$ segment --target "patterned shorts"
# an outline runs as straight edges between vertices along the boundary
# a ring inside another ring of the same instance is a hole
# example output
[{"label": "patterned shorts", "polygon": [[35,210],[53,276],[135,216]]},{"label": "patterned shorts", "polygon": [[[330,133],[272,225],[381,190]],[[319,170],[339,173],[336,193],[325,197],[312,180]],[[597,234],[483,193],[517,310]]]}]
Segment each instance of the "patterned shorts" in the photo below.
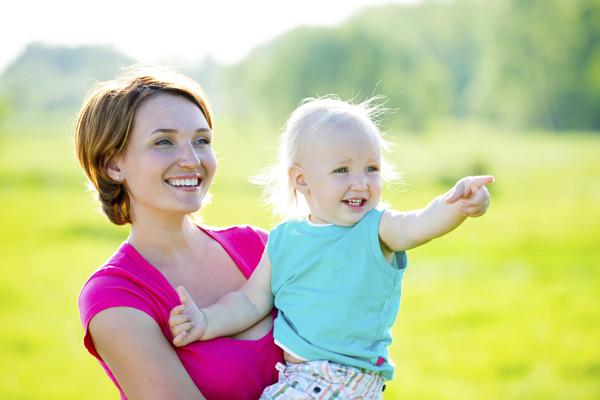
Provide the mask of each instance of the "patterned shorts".
[{"label": "patterned shorts", "polygon": [[278,363],[276,367],[279,372],[279,379],[277,383],[266,388],[262,394],[260,400],[282,399],[297,400],[317,399],[321,400],[330,399],[343,400],[350,399],[355,400],[362,399],[366,400],[381,399],[384,386],[384,381],[380,374],[323,360],[306,362],[297,364],[291,363],[282,364]]}]

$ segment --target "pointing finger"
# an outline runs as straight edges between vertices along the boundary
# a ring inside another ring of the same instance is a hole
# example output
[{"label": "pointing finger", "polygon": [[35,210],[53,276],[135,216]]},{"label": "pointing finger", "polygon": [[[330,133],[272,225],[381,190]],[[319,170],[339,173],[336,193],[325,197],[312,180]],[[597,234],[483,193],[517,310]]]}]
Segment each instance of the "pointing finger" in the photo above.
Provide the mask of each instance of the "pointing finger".
[{"label": "pointing finger", "polygon": [[488,175],[482,175],[480,176],[474,176],[470,178],[469,186],[472,187],[480,188],[488,184],[492,184],[495,180],[494,176]]}]

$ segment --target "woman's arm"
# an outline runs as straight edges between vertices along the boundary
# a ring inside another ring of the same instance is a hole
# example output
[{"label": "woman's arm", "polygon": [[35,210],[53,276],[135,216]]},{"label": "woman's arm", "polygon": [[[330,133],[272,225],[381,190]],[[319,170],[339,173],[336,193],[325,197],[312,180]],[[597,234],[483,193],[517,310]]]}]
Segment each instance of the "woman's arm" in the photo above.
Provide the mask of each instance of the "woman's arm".
[{"label": "woman's arm", "polygon": [[115,307],[100,312],[89,322],[89,329],[95,348],[116,378],[129,400],[178,399],[205,399],[202,395],[183,366],[171,345],[155,321],[145,313],[137,309],[126,307]]},{"label": "woman's arm", "polygon": [[191,297],[183,287],[177,288],[182,304],[174,308],[170,313],[169,324],[174,338],[173,343],[177,346],[183,346],[196,340],[208,340],[216,337],[232,335],[251,327],[265,317],[273,309],[273,297],[271,289],[271,265],[266,248],[257,267],[249,279],[239,290],[225,294],[216,302],[202,309],[198,308]]},{"label": "woman's arm", "polygon": [[382,216],[379,229],[380,239],[389,250],[396,251],[406,250],[416,247],[451,231],[457,227],[468,217],[475,217],[483,215],[489,206],[489,193],[485,185],[494,182],[493,176],[474,176],[461,179],[449,192],[436,198],[424,209],[408,212],[387,212]]}]

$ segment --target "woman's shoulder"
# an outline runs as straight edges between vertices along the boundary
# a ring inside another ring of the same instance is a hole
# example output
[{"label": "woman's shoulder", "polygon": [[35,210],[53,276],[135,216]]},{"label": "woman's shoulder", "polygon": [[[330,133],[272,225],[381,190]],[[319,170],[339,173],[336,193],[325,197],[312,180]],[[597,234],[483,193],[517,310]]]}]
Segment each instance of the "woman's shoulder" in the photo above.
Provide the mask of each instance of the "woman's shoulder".
[{"label": "woman's shoulder", "polygon": [[228,240],[244,241],[245,240],[253,242],[259,240],[263,245],[267,242],[268,235],[267,231],[261,228],[250,225],[237,225],[233,226],[221,227],[206,226],[202,226],[202,229],[209,232],[214,236]]},{"label": "woman's shoulder", "polygon": [[240,225],[236,226],[222,227],[219,228],[203,226],[202,229],[221,245],[246,276],[249,277],[256,267],[261,258],[268,239],[268,235],[264,230],[248,225]]},{"label": "woman's shoulder", "polygon": [[151,315],[155,314],[149,298],[151,294],[160,290],[163,286],[160,279],[154,276],[159,273],[152,268],[147,268],[131,246],[123,244],[112,257],[107,260],[104,264],[93,272],[83,285],[79,294],[78,303],[82,321],[86,325],[93,316],[104,309],[123,306],[137,308]]},{"label": "woman's shoulder", "polygon": [[141,260],[136,256],[135,251],[132,246],[127,243],[123,243],[112,256],[93,272],[91,274],[82,287],[82,293],[89,287],[105,282],[109,283],[115,281],[126,281],[135,280],[136,271],[140,268]]}]

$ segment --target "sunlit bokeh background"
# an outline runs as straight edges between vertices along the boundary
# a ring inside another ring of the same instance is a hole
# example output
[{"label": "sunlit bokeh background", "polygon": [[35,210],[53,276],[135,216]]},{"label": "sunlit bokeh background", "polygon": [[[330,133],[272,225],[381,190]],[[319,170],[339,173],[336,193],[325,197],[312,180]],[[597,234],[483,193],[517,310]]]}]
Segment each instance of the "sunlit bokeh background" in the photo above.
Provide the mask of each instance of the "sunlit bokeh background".
[{"label": "sunlit bokeh background", "polygon": [[24,0],[4,8],[0,34],[0,399],[117,399],[117,391],[83,346],[76,300],[82,283],[126,239],[127,229],[112,226],[97,208],[73,153],[73,129],[78,108],[93,82],[114,77],[122,66],[142,61],[174,66],[203,83],[216,111],[215,147],[220,161],[211,204],[201,211],[205,223],[218,226],[249,223],[267,229],[278,221],[260,201],[260,190],[247,181],[274,158],[279,131],[286,118],[303,97],[335,93],[346,99],[362,100],[374,95],[385,96],[389,110],[381,125],[394,146],[388,156],[404,177],[386,189],[386,201],[401,211],[421,207],[466,174],[495,174],[492,205],[486,217],[468,221],[452,234],[410,252],[400,315],[394,327],[392,351],[398,374],[385,392],[384,399],[600,399],[600,0],[464,0],[392,2],[344,1],[153,1],[47,2]]}]

